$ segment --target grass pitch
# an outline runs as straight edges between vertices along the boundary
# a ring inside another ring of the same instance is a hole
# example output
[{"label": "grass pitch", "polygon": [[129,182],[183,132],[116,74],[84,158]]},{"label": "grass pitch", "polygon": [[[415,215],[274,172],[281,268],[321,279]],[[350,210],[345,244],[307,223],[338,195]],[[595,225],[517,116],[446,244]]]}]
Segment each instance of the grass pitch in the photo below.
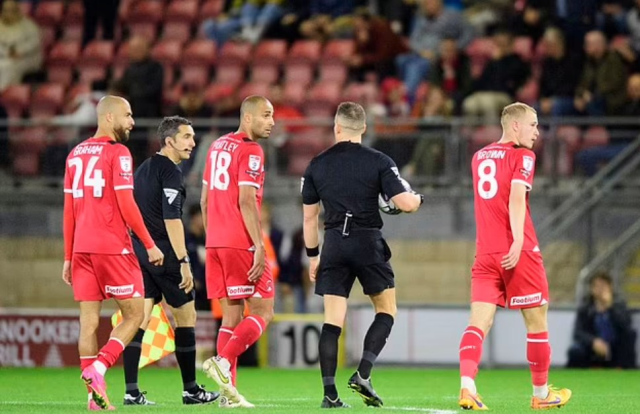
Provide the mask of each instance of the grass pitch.
[{"label": "grass pitch", "polygon": [[[86,413],[86,392],[78,369],[22,369],[0,368],[0,413]],[[445,414],[461,412],[457,406],[459,382],[457,370],[430,369],[401,369],[379,368],[374,371],[374,386],[384,401],[384,407],[379,410],[385,413],[436,413]],[[318,408],[323,397],[319,370],[240,369],[239,374],[238,390],[258,407],[250,412],[270,414],[281,413],[319,413],[327,411]],[[572,389],[573,397],[562,413],[586,413],[613,414],[632,413],[636,411],[635,400],[640,392],[640,371],[596,370],[590,371],[552,370],[551,383]],[[180,412],[207,413],[218,410],[217,403],[212,406],[182,406],[181,401],[181,381],[178,369],[144,368],[140,374],[140,385],[149,399],[158,403],[155,407],[123,407],[122,402],[124,386],[122,370],[114,367],[107,375],[110,399],[120,412],[147,412],[155,414]],[[483,370],[477,378],[478,389],[492,413],[532,413],[529,404],[531,391],[529,370]],[[348,412],[370,412],[377,409],[365,407],[359,397],[346,388],[346,383],[353,370],[338,371],[337,382],[341,398],[353,406]],[[216,389],[212,381],[200,372],[197,379],[209,389]],[[244,413],[248,409],[234,409]]]}]

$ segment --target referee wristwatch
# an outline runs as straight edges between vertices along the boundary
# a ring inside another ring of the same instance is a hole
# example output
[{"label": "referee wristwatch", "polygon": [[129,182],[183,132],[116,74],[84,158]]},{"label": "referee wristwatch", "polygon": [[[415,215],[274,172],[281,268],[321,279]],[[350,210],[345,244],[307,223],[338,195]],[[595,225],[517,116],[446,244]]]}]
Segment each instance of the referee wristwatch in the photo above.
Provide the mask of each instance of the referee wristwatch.
[{"label": "referee wristwatch", "polygon": [[187,255],[178,261],[180,262],[178,263],[183,264],[190,264],[190,260],[188,255]]}]

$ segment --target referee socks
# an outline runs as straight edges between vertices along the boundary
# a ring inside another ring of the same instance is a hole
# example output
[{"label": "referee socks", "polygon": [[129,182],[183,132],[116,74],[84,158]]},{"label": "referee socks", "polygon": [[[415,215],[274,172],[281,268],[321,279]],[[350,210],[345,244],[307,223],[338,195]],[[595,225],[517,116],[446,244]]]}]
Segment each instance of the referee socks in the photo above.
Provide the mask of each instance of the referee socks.
[{"label": "referee socks", "polygon": [[197,390],[196,375],[196,346],[195,327],[177,327],[175,330],[175,343],[176,347],[175,354],[177,361],[179,365],[183,382],[183,389],[190,392]]},{"label": "referee socks", "polygon": [[377,313],[374,320],[369,329],[365,337],[362,358],[357,370],[363,380],[369,379],[370,377],[373,366],[378,356],[386,344],[394,323],[394,318],[390,314],[384,313]]},{"label": "referee socks", "polygon": [[123,353],[123,360],[125,380],[126,393],[133,397],[137,397],[139,395],[138,382],[138,375],[139,369],[138,369],[141,353],[142,342],[145,332],[143,329],[138,329],[134,337],[125,349]]},{"label": "referee socks", "polygon": [[335,378],[337,366],[338,350],[338,340],[341,334],[342,328],[335,325],[325,323],[322,328],[319,343],[320,366],[325,396],[334,402],[338,397],[338,393],[335,384]]}]

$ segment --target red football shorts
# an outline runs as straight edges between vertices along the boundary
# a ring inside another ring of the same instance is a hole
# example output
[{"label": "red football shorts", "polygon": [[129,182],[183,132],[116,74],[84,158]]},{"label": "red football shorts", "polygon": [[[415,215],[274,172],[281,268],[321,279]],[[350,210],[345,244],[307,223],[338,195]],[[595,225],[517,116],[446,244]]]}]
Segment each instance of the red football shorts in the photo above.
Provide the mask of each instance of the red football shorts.
[{"label": "red football shorts", "polygon": [[215,299],[225,298],[234,299],[245,299],[253,297],[262,298],[273,298],[275,293],[272,275],[268,261],[265,262],[265,270],[263,276],[256,282],[249,282],[247,274],[253,264],[253,252],[246,250],[231,248],[206,248],[206,284],[208,299]]},{"label": "red football shorts", "polygon": [[135,254],[115,255],[84,253],[74,253],[72,258],[71,269],[73,293],[75,301],[101,301],[111,298],[117,299],[144,298],[144,285],[141,270]]},{"label": "red football shorts", "polygon": [[549,299],[547,278],[540,252],[522,251],[518,264],[514,269],[506,270],[501,267],[502,258],[507,253],[477,255],[472,269],[471,302],[482,302],[495,304],[499,306],[514,309],[537,307],[548,303]]}]

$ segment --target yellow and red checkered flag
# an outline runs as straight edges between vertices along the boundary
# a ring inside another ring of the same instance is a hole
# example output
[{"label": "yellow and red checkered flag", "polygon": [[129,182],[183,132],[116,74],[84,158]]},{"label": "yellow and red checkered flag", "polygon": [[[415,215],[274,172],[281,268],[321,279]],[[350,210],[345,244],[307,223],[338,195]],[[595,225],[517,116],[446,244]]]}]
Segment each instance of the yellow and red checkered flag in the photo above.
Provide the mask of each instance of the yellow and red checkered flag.
[{"label": "yellow and red checkered flag", "polygon": [[[158,304],[153,307],[150,319],[142,341],[141,355],[138,367],[141,368],[157,361],[175,351],[175,334],[162,306]],[[119,311],[112,316],[112,324],[115,328],[122,320],[122,313]]]}]

